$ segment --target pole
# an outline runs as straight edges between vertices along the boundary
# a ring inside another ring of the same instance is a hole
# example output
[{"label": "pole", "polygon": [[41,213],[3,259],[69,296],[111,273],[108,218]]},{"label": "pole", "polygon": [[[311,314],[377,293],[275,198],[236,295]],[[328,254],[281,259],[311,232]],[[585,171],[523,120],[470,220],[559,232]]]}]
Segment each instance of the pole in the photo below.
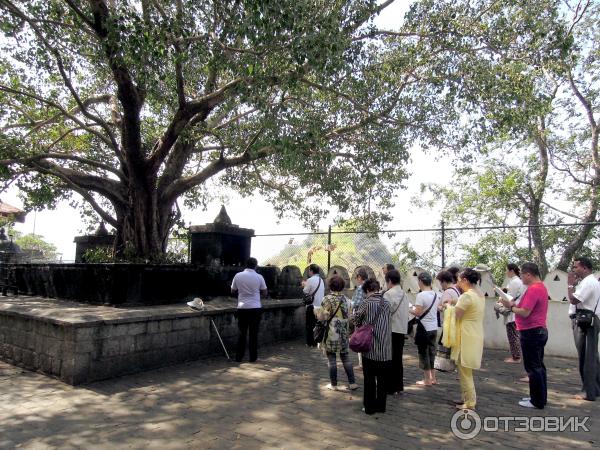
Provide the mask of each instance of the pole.
[{"label": "pole", "polygon": [[225,346],[217,328],[212,318],[210,320],[213,326],[221,344],[228,360],[230,360],[230,357]]},{"label": "pole", "polygon": [[191,262],[191,242],[192,236],[188,226],[187,237],[187,263],[190,264]]},{"label": "pole", "polygon": [[446,268],[445,259],[445,222],[443,219],[441,222],[441,264],[442,268]]},{"label": "pole", "polygon": [[331,225],[329,225],[328,230],[328,244],[327,242],[328,247],[327,256],[327,272],[328,274],[331,267]]}]

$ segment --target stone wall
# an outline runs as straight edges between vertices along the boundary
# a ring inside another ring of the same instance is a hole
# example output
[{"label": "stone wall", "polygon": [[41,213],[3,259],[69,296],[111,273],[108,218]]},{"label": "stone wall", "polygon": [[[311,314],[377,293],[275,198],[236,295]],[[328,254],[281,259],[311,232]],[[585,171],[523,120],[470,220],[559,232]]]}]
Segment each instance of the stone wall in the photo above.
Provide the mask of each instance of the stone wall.
[{"label": "stone wall", "polygon": [[[230,295],[231,282],[236,273],[244,269],[238,266],[203,266],[184,264],[160,265],[115,263],[117,264],[7,264],[2,267],[10,271],[9,278],[18,288],[20,294],[71,300],[92,304],[125,305],[157,305],[182,303],[195,297],[210,298]],[[301,275],[299,269],[294,270],[290,267],[279,268],[267,266],[257,268],[258,272],[264,274],[271,298],[301,298]]]},{"label": "stone wall", "polygon": [[[77,320],[50,318],[51,313],[38,310],[18,311],[13,308],[0,310],[0,359],[15,365],[54,376],[69,384],[79,384],[192,360],[211,355],[224,353],[211,320],[213,320],[228,350],[233,358],[238,331],[235,316],[235,302],[229,301],[203,312],[196,312],[180,306],[124,310],[121,318],[111,319],[102,318],[103,312],[99,306],[96,314],[87,312]],[[304,331],[304,308],[299,300],[265,300],[263,304],[263,315],[260,328],[259,339],[261,344],[299,338]]]}]

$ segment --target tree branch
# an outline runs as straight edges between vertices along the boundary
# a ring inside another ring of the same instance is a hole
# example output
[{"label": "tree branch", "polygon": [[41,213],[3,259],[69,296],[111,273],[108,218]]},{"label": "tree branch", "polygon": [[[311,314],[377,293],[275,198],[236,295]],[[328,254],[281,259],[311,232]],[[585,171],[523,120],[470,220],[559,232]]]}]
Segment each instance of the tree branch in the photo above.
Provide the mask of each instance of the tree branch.
[{"label": "tree branch", "polygon": [[44,34],[34,21],[8,0],[1,0],[14,15],[20,18],[29,24],[35,34],[49,52],[53,55],[64,84],[77,104],[82,114],[86,117],[99,125],[104,129],[110,140],[113,148],[118,148],[115,137],[107,123],[100,117],[90,113],[87,109],[85,105],[81,100],[66,72],[61,54],[46,38]]},{"label": "tree branch", "polygon": [[124,114],[122,128],[122,141],[124,149],[128,156],[127,161],[138,166],[144,164],[144,156],[142,152],[140,111],[144,101],[144,93],[136,85],[118,47],[119,35],[114,39],[109,39],[109,32],[107,25],[110,15],[106,3],[102,0],[88,0],[93,14],[93,29],[103,45],[105,54],[115,81],[117,85],[117,94],[123,109]]},{"label": "tree branch", "polygon": [[243,165],[261,159],[265,158],[271,155],[275,152],[275,148],[267,146],[258,150],[253,154],[246,152],[240,156],[228,158],[220,158],[209,163],[203,170],[196,174],[188,177],[181,178],[166,188],[162,197],[165,201],[169,201],[177,197],[195,186],[199,185],[218,173],[228,168]]},{"label": "tree branch", "polygon": [[83,129],[93,134],[103,141],[109,148],[113,148],[117,153],[118,149],[113,147],[113,142],[108,137],[88,126],[76,116],[70,113],[61,105],[53,101],[44,98],[36,94],[24,91],[20,91],[4,85],[0,85],[0,91],[9,93],[34,99],[42,103],[52,107],[60,111],[63,116],[67,117]]},{"label": "tree branch", "polygon": [[[48,119],[36,121],[11,124],[2,127],[2,130],[5,130],[17,128],[31,128],[27,134],[30,134],[47,125],[55,123],[64,115],[60,113]],[[98,96],[90,97],[82,102],[85,107],[99,103],[109,103],[111,98],[111,94],[103,94]],[[82,110],[77,106],[68,111],[69,115],[73,116]]]},{"label": "tree branch", "polygon": [[119,182],[107,178],[99,177],[71,169],[65,168],[46,160],[35,159],[25,165],[34,168],[39,171],[43,170],[45,174],[56,176],[62,179],[67,179],[72,183],[82,189],[90,190],[96,192],[110,200],[113,204],[116,203],[127,205],[127,195],[123,191],[123,187]]},{"label": "tree branch", "polygon": [[164,161],[172,147],[175,143],[182,132],[194,116],[199,116],[194,120],[202,120],[206,119],[214,107],[224,100],[226,93],[236,87],[243,79],[239,78],[230,82],[213,92],[193,101],[187,102],[185,107],[178,109],[163,136],[154,146],[149,159],[149,166],[152,171],[156,171]]},{"label": "tree branch", "polygon": [[94,26],[94,25],[93,21],[88,18],[79,8],[72,0],[65,0],[65,1],[74,13],[86,24],[93,30]]},{"label": "tree branch", "polygon": [[570,85],[573,92],[583,106],[585,110],[590,124],[593,128],[597,128],[596,121],[593,114],[593,110],[592,106],[586,98],[582,94],[576,85],[572,75],[571,71],[569,70],[567,75],[569,80]]},{"label": "tree branch", "polygon": [[7,166],[13,164],[18,164],[27,165],[31,162],[48,159],[68,160],[78,162],[98,169],[105,170],[114,174],[123,180],[125,179],[124,173],[110,165],[79,156],[75,155],[59,153],[44,153],[25,158],[7,159],[0,160],[0,166]]}]

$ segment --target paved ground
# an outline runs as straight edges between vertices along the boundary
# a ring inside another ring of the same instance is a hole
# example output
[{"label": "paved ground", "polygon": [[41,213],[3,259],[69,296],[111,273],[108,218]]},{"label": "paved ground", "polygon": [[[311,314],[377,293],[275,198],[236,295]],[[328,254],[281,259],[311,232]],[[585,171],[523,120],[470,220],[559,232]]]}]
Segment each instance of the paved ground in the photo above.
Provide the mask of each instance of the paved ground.
[{"label": "paved ground", "polygon": [[[455,411],[449,402],[458,396],[458,380],[456,374],[439,374],[439,386],[424,389],[410,386],[418,377],[414,346],[407,347],[405,359],[407,389],[404,395],[388,398],[388,413],[366,416],[361,411],[362,389],[355,393],[327,391],[324,386],[328,382],[326,360],[317,350],[309,350],[298,341],[262,349],[259,363],[231,364],[222,358],[199,361],[79,387],[72,387],[44,376],[0,363],[0,448],[239,448],[350,448],[491,447],[497,445],[516,448],[588,448],[600,446],[600,421],[597,414],[599,402],[582,403],[569,399],[578,389],[578,376],[573,359],[546,358],[550,387],[548,408],[540,412],[520,408],[515,402],[527,393],[527,386],[514,380],[522,374],[520,366],[501,363],[506,352],[486,350],[483,370],[477,372],[478,412],[482,417],[501,416],[535,416],[592,417],[585,422],[590,432],[481,432],[474,440],[460,441],[451,432],[450,422]],[[341,382],[346,380],[340,366]],[[524,426],[522,421],[508,427]],[[357,370],[358,380],[362,383],[361,373]],[[489,426],[498,422],[487,420]],[[541,426],[539,420],[531,426]]]}]

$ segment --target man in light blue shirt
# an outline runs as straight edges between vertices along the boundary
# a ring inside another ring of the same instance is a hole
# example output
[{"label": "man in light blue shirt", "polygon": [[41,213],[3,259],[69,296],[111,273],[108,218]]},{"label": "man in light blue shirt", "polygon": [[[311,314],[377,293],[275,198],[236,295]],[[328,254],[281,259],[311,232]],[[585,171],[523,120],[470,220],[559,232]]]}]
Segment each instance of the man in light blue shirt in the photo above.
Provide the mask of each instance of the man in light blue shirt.
[{"label": "man in light blue shirt", "polygon": [[355,289],[353,297],[351,302],[353,310],[357,308],[363,300],[365,296],[365,294],[362,288],[363,283],[368,279],[368,275],[365,269],[360,268],[357,272],[355,276]]},{"label": "man in light blue shirt", "polygon": [[256,361],[257,357],[258,331],[261,317],[261,297],[266,296],[267,288],[265,281],[262,275],[256,273],[257,261],[255,258],[249,258],[246,265],[246,269],[242,272],[237,273],[234,277],[231,287],[232,295],[237,296],[238,300],[238,308],[237,312],[238,326],[240,333],[238,339],[236,354],[236,361],[240,362],[244,358],[246,343],[246,337],[249,333],[248,341],[249,351],[249,361],[252,362]]}]

